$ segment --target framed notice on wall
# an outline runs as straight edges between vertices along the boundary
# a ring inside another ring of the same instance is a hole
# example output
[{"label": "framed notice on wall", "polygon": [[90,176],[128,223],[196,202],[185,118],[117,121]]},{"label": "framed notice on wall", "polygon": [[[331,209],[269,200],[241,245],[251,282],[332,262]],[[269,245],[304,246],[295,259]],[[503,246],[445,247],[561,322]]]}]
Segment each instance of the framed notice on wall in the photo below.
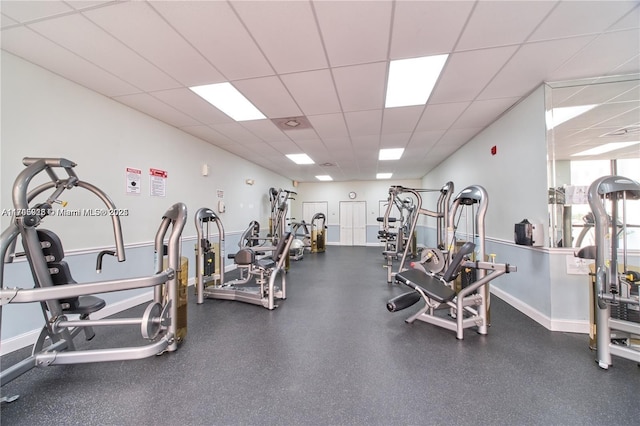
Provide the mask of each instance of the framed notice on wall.
[{"label": "framed notice on wall", "polygon": [[167,171],[151,168],[150,169],[150,195],[153,196],[165,197],[166,193]]}]

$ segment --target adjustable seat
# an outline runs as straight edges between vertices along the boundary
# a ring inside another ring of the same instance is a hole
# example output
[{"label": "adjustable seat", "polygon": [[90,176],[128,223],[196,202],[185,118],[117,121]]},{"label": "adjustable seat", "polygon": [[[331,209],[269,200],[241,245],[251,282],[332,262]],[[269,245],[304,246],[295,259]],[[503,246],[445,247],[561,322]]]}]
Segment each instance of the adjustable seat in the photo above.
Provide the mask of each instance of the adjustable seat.
[{"label": "adjustable seat", "polygon": [[[57,285],[76,284],[77,282],[73,279],[67,262],[63,260],[64,256],[64,252],[61,241],[57,234],[47,229],[38,229],[37,233],[42,245],[42,250],[46,260],[53,284]],[[80,315],[80,319],[88,319],[89,315],[100,310],[106,306],[106,302],[102,299],[95,296],[79,296],[71,298],[59,300],[64,314],[75,314]],[[95,335],[90,327],[84,327],[87,340],[92,339]]]}]

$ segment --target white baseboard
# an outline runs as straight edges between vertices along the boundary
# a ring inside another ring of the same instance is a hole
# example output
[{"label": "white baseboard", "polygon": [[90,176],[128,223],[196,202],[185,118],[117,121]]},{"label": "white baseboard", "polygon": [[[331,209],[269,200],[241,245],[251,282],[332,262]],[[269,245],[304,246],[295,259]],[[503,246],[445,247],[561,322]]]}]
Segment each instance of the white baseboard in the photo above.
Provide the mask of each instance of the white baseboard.
[{"label": "white baseboard", "polygon": [[589,334],[590,325],[588,321],[584,320],[551,319],[551,318],[518,299],[500,289],[495,287],[491,287],[490,290],[492,294],[503,300],[516,309],[529,317],[551,331]]}]

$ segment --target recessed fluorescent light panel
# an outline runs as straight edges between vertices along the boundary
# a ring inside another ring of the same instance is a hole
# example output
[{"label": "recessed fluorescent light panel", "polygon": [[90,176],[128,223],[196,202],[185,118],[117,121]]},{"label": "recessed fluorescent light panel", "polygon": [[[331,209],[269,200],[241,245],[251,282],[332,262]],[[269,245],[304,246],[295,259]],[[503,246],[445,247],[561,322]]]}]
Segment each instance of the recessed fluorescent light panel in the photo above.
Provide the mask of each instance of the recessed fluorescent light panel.
[{"label": "recessed fluorescent light panel", "polygon": [[597,155],[617,150],[632,146],[636,144],[640,144],[640,141],[631,141],[629,142],[621,142],[609,143],[571,155],[574,156],[588,156]]},{"label": "recessed fluorescent light panel", "polygon": [[192,91],[223,112],[236,121],[243,121],[265,119],[266,117],[246,98],[233,86],[229,82],[223,83],[189,87]]},{"label": "recessed fluorescent light panel", "polygon": [[331,176],[327,175],[317,175],[316,178],[317,179],[321,181],[331,181],[333,180]]},{"label": "recessed fluorescent light panel", "polygon": [[391,61],[390,64],[385,104],[385,108],[419,105],[423,105],[427,102],[448,57],[447,54],[424,57]]},{"label": "recessed fluorescent light panel", "polygon": [[582,105],[569,107],[565,107],[555,108],[551,110],[547,111],[546,118],[547,125],[548,129],[553,129],[561,124],[574,118],[589,111],[597,106],[597,104],[590,105]]},{"label": "recessed fluorescent light panel", "polygon": [[287,157],[291,160],[297,164],[314,164],[314,161],[306,154],[288,154]]},{"label": "recessed fluorescent light panel", "polygon": [[376,178],[377,179],[390,179],[392,177],[392,173],[377,173]]},{"label": "recessed fluorescent light panel", "polygon": [[396,160],[400,159],[403,153],[404,149],[405,148],[393,148],[391,149],[380,149],[379,154],[379,160]]}]

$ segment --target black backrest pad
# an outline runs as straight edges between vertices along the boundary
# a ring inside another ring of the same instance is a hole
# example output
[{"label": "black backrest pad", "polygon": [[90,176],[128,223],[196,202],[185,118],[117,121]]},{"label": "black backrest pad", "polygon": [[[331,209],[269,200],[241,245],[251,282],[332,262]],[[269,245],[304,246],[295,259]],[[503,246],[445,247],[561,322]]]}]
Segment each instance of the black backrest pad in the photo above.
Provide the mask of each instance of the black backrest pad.
[{"label": "black backrest pad", "polygon": [[42,249],[44,256],[52,256],[55,258],[54,262],[60,262],[64,257],[64,252],[62,244],[60,239],[57,234],[52,231],[45,229],[38,229],[37,232],[38,237],[41,242],[46,242],[50,243],[50,247],[44,248]]},{"label": "black backrest pad", "polygon": [[446,282],[449,282],[456,278],[460,270],[464,257],[472,253],[475,247],[475,244],[471,242],[465,242],[455,255],[451,263],[446,271],[443,276],[443,280]]}]

